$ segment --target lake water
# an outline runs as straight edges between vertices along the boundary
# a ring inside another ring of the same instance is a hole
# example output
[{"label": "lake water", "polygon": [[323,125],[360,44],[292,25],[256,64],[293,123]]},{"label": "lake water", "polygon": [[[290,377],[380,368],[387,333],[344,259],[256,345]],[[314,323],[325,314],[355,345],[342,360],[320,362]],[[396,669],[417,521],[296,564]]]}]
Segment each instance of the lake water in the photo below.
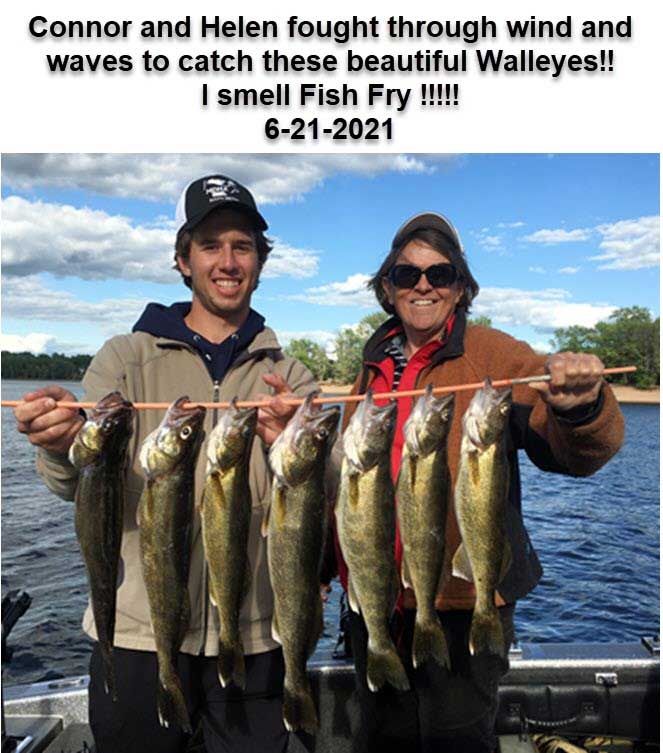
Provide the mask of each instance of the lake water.
[{"label": "lake water", "polygon": [[[526,524],[544,567],[544,577],[535,591],[519,603],[515,621],[520,642],[608,642],[631,641],[659,632],[659,406],[623,405],[627,441],[617,457],[590,479],[575,479],[539,472],[521,452],[523,503]],[[5,684],[11,685],[86,673],[90,643],[79,626],[87,600],[87,583],[73,528],[73,504],[60,500],[48,491],[34,471],[34,448],[16,431],[12,410],[2,409],[2,594],[20,587],[32,595],[32,606],[12,631],[8,644],[14,648],[14,658],[5,672]],[[319,653],[328,653],[336,642],[340,587],[336,582],[325,610],[325,633],[319,645]],[[2,399],[15,399],[38,385],[29,381],[2,381]],[[64,384],[79,397],[82,391],[79,383]]]}]

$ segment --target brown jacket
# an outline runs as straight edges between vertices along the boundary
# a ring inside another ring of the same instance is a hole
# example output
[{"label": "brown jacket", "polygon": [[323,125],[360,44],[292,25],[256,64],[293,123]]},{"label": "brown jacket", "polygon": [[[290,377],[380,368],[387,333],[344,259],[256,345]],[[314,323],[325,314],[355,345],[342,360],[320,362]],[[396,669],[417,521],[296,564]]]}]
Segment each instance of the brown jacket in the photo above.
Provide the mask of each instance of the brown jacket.
[{"label": "brown jacket", "polygon": [[[186,393],[193,401],[227,401],[237,395],[243,401],[269,391],[261,376],[271,372],[281,374],[296,394],[304,395],[316,388],[312,375],[301,363],[284,355],[272,330],[265,328],[237,359],[220,384],[215,387],[199,354],[182,342],[140,332],[114,337],[106,343],[92,361],[83,381],[86,401],[96,401],[113,390],[120,390],[127,399],[136,402],[169,402]],[[129,649],[155,650],[147,597],[140,560],[136,510],[144,482],[139,460],[140,446],[147,435],[157,427],[163,416],[162,411],[149,410],[138,412],[134,435],[129,446],[129,456],[115,634],[115,645]],[[252,583],[240,615],[240,627],[246,655],[260,653],[277,647],[271,636],[273,598],[267,567],[266,543],[260,532],[262,518],[270,497],[271,478],[263,442],[255,438],[250,463],[250,487],[253,509],[249,538],[249,555],[252,571]],[[207,588],[207,572],[202,545],[200,517],[195,513],[189,587],[191,620],[181,648],[184,653],[214,655],[218,654],[218,614],[210,605]],[[66,457],[39,450],[37,457],[37,469],[50,490],[63,499],[74,500],[78,473]],[[203,447],[198,458],[195,481],[197,499],[202,495],[205,472],[205,453]],[[91,637],[97,638],[89,605],[83,620],[83,628]],[[216,411],[208,411],[204,428],[208,436],[216,420]]]},{"label": "brown jacket", "polygon": [[[622,414],[610,387],[604,383],[597,408],[579,422],[554,413],[533,389],[525,385],[514,386],[508,446],[511,477],[506,517],[507,530],[513,557],[512,564],[498,588],[498,603],[509,603],[523,597],[534,588],[541,576],[542,568],[523,524],[517,450],[524,449],[532,461],[543,470],[575,476],[588,476],[598,470],[617,452],[623,441],[624,427]],[[449,341],[435,353],[431,363],[418,374],[417,387],[422,388],[429,383],[440,386],[479,382],[489,375],[493,380],[544,374],[545,356],[537,355],[528,344],[497,330],[479,326],[466,326],[464,313],[459,310]],[[385,335],[394,325],[394,320],[389,320],[375,333],[364,350],[364,365],[352,392],[363,392],[375,376],[377,366],[385,356],[382,350]],[[448,443],[448,462],[454,485],[458,474],[463,416],[473,396],[471,391],[456,392],[454,416]],[[437,609],[470,609],[474,606],[475,594],[473,584],[452,576],[437,599]],[[448,512],[446,535],[447,561],[459,546],[461,540],[453,503]],[[357,404],[348,402],[343,419],[343,429],[348,424]],[[414,607],[414,594],[405,592],[405,607]],[[334,451],[335,464],[339,463],[339,446]]]}]

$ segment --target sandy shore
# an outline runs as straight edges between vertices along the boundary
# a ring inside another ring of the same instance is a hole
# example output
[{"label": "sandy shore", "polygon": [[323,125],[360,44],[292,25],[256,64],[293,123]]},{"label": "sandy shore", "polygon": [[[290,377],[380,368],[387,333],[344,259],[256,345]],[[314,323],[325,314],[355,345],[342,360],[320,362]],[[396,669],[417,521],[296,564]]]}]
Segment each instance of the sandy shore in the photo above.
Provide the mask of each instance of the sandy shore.
[{"label": "sandy shore", "polygon": [[612,388],[619,402],[624,403],[656,404],[660,404],[660,388],[652,389],[642,390],[627,386],[613,385]]},{"label": "sandy shore", "polygon": [[[627,386],[613,385],[612,388],[619,402],[624,403],[656,404],[660,404],[660,389],[641,390]],[[322,390],[324,394],[333,395],[346,395],[350,393],[351,385],[342,385],[330,383],[322,385]]]}]

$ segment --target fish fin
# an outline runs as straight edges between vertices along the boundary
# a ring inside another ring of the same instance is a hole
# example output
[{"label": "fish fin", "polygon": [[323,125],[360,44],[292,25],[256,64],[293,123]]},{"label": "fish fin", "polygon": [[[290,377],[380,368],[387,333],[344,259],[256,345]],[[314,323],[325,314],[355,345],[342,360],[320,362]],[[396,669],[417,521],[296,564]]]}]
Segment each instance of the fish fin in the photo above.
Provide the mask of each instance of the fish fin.
[{"label": "fish fin", "polygon": [[506,575],[511,566],[512,562],[512,553],[511,548],[509,542],[505,538],[504,545],[503,554],[501,566],[498,583],[502,581]]},{"label": "fish fin", "polygon": [[274,522],[276,526],[280,528],[284,523],[286,512],[286,488],[279,485],[275,489],[271,507],[273,508],[270,513],[270,515],[274,515]]},{"label": "fish fin", "polygon": [[111,698],[114,702],[118,700],[113,661],[112,645],[104,645],[100,639],[99,643],[102,657],[105,693],[110,694]]},{"label": "fish fin", "polygon": [[218,676],[222,687],[227,687],[231,681],[239,688],[245,689],[245,664],[243,648],[241,640],[226,643],[220,640],[219,643],[219,652],[217,663]]},{"label": "fish fin", "polygon": [[261,525],[261,534],[264,538],[268,536],[269,528],[270,513],[271,509],[271,502],[265,509]]},{"label": "fish fin", "polygon": [[149,527],[153,515],[154,505],[152,491],[152,485],[148,480],[144,487],[136,509],[136,521],[138,528]]},{"label": "fish fin", "polygon": [[452,565],[452,574],[454,577],[461,578],[470,582],[474,582],[474,579],[471,565],[465,544],[461,543],[453,556]]},{"label": "fish fin", "polygon": [[304,682],[297,688],[290,687],[287,682],[284,686],[283,707],[283,719],[285,727],[290,731],[302,730],[311,735],[315,734],[318,728],[318,719],[315,704],[311,694],[311,688],[304,674]]},{"label": "fish fin", "polygon": [[[227,505],[225,495],[221,481],[221,473],[217,471],[208,475],[202,498],[199,503],[199,511],[202,511],[204,504],[214,504],[218,509],[223,510]],[[207,500],[209,496],[209,502]]]},{"label": "fish fin", "polygon": [[350,576],[348,576],[348,586],[347,590],[348,600],[351,610],[357,614],[361,613],[358,600],[355,593],[352,581]]},{"label": "fish fin", "polygon": [[409,462],[410,478],[410,487],[413,495],[415,492],[416,481],[417,471],[417,457],[414,455],[409,455],[408,458]]},{"label": "fish fin", "polygon": [[272,638],[278,643],[282,646],[282,641],[279,632],[278,621],[275,612],[272,617],[271,632]]},{"label": "fish fin", "polygon": [[412,589],[413,587],[409,569],[407,564],[407,560],[405,554],[403,555],[401,566],[401,581],[404,588]]},{"label": "fish fin", "polygon": [[487,612],[478,612],[475,607],[472,619],[469,636],[469,649],[471,656],[483,653],[489,653],[506,658],[507,650],[504,640],[502,625],[497,608],[494,607]]},{"label": "fish fin", "polygon": [[348,476],[348,502],[351,508],[356,508],[359,501],[359,489],[358,485],[359,479],[359,474],[353,473]]},{"label": "fish fin", "polygon": [[410,686],[408,678],[399,656],[390,640],[387,649],[378,650],[373,646],[369,636],[367,651],[367,659],[366,678],[369,689],[373,692],[377,692],[388,682],[396,689],[404,691],[409,690]]},{"label": "fish fin", "polygon": [[420,612],[418,609],[414,628],[412,654],[414,668],[420,667],[432,658],[441,667],[450,668],[450,660],[447,642],[443,629],[435,614],[428,618],[420,619]]},{"label": "fish fin", "polygon": [[187,734],[192,734],[192,727],[186,703],[179,678],[174,669],[164,674],[160,674],[157,685],[157,705],[159,721],[162,726],[168,728],[174,724],[178,724]]}]

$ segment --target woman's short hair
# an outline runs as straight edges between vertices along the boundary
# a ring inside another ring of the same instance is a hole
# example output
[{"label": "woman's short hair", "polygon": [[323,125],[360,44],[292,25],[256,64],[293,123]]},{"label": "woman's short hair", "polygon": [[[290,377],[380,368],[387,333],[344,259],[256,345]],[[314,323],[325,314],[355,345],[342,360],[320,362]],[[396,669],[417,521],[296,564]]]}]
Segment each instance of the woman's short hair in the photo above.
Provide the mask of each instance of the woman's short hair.
[{"label": "woman's short hair", "polygon": [[367,287],[373,290],[380,305],[388,314],[395,314],[395,309],[389,302],[382,283],[383,279],[388,276],[392,268],[396,265],[398,258],[405,247],[414,240],[419,240],[445,256],[458,272],[459,284],[463,286],[463,293],[457,305],[469,311],[472,301],[479,292],[479,285],[471,273],[464,253],[457,244],[446,234],[435,228],[419,228],[400,238],[392,245],[391,249],[378,270],[367,283]]}]

